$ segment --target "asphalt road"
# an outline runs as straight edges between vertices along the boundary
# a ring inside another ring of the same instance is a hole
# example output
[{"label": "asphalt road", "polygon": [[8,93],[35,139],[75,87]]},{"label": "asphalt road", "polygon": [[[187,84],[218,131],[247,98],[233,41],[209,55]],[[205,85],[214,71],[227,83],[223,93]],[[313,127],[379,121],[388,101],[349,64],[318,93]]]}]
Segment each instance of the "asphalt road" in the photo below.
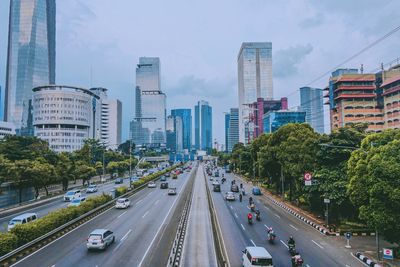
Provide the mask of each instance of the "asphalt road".
[{"label": "asphalt road", "polygon": [[[242,255],[241,251],[247,246],[263,246],[271,253],[275,266],[291,267],[290,256],[287,247],[287,239],[292,235],[296,241],[296,248],[300,253],[304,260],[304,266],[311,267],[328,266],[359,267],[363,266],[360,262],[350,255],[350,251],[344,248],[344,244],[338,243],[336,240],[321,234],[313,228],[294,217],[262,196],[252,196],[255,201],[256,207],[261,213],[261,221],[256,221],[253,215],[253,224],[249,225],[247,221],[247,215],[250,211],[248,206],[249,202],[249,193],[251,189],[250,185],[243,183],[247,195],[243,197],[243,202],[239,202],[238,194],[236,193],[236,201],[226,202],[223,197],[224,193],[230,190],[230,185],[234,175],[228,174],[224,174],[228,181],[221,186],[221,193],[217,192],[212,192],[213,197],[229,258],[232,267],[241,266],[242,259]],[[270,244],[266,239],[267,236],[266,227],[272,227],[277,236],[274,244]],[[211,180],[207,183],[212,191]],[[239,185],[241,181],[236,178],[236,183]]]},{"label": "asphalt road", "polygon": [[[87,222],[12,266],[72,266],[76,267],[81,266],[87,267],[88,266],[148,266],[147,258],[154,245],[157,246],[158,240],[171,219],[171,215],[175,208],[181,197],[180,193],[184,188],[189,180],[190,173],[180,174],[177,180],[167,179],[171,187],[177,187],[179,193],[174,196],[167,195],[167,190],[159,188],[159,182],[157,182],[157,188],[147,188],[140,191],[131,197],[131,207],[124,210],[118,210],[114,208],[108,210],[102,214]],[[114,232],[116,240],[106,251],[88,251],[86,248],[86,239],[90,232],[100,228],[104,228],[109,229]],[[171,248],[168,246],[157,249],[167,250]]]},{"label": "asphalt road", "polygon": [[206,183],[204,177],[202,164],[200,164],[195,177],[194,188],[188,222],[184,243],[184,247],[182,255],[182,266],[201,266],[216,267],[218,266],[216,256],[210,215],[206,189]]}]

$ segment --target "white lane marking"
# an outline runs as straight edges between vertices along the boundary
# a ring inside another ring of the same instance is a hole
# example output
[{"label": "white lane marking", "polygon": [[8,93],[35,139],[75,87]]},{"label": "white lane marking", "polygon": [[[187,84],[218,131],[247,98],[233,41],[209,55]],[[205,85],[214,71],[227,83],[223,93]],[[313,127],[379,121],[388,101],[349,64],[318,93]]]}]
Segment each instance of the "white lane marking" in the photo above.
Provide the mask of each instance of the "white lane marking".
[{"label": "white lane marking", "polygon": [[265,205],[263,206],[268,210],[270,210],[270,208]]},{"label": "white lane marking", "polygon": [[322,249],[323,249],[325,248],[316,242],[317,241],[311,240],[313,243]]},{"label": "white lane marking", "polygon": [[126,211],[124,212],[117,216],[119,217],[116,218],[119,218],[128,212]]},{"label": "white lane marking", "polygon": [[230,204],[230,209],[233,210],[232,204],[231,206]]},{"label": "white lane marking", "polygon": [[256,247],[256,245],[252,239],[250,239],[251,243]]},{"label": "white lane marking", "polygon": [[250,211],[250,207],[248,206],[247,207]]},{"label": "white lane marking", "polygon": [[144,218],[149,212],[150,211],[146,211],[144,215],[141,217]]},{"label": "white lane marking", "polygon": [[278,214],[274,214],[277,218],[281,218]]},{"label": "white lane marking", "polygon": [[120,242],[118,244],[113,250],[113,252],[114,252],[119,249],[119,248],[130,233],[132,230],[133,229],[129,229],[129,231],[122,237]]},{"label": "white lane marking", "polygon": [[264,225],[266,228],[270,228],[265,224]]},{"label": "white lane marking", "polygon": [[151,195],[153,192],[154,191],[150,192],[147,196]]},{"label": "white lane marking", "polygon": [[299,230],[294,226],[291,224],[288,225],[291,227],[297,231]]},{"label": "white lane marking", "polygon": [[138,201],[135,203],[135,205],[138,204],[144,200],[142,199]]},{"label": "white lane marking", "polygon": [[238,217],[238,216],[235,212],[234,214],[237,219]]},{"label": "white lane marking", "polygon": [[[310,265],[306,264],[307,267],[310,267]],[[348,267],[349,267],[349,266],[348,265]]]},{"label": "white lane marking", "polygon": [[284,241],[280,240],[281,243],[287,248],[288,248],[288,244],[287,246]]},{"label": "white lane marking", "polygon": [[347,267],[351,267],[350,266],[346,264],[345,266]]},{"label": "white lane marking", "polygon": [[241,224],[242,229],[245,231],[245,226],[244,228],[243,224]]},{"label": "white lane marking", "polygon": [[[157,231],[152,240],[150,244],[146,250],[139,264],[138,263],[138,267],[141,267],[149,251],[158,235],[167,219],[167,218],[172,210],[176,202],[179,198],[175,198],[174,202],[173,203],[167,213]],[[187,179],[182,187],[182,190],[184,190],[185,186],[189,180],[190,179]]]},{"label": "white lane marking", "polygon": [[158,199],[154,204],[155,205],[157,205],[159,201]]}]

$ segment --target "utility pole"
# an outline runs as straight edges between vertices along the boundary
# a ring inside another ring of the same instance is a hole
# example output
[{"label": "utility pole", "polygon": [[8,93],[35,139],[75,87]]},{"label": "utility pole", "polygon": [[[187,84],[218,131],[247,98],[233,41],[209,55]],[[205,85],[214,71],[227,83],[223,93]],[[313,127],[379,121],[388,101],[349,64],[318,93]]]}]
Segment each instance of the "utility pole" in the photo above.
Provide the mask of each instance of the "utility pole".
[{"label": "utility pole", "polygon": [[129,164],[130,164],[129,167],[129,189],[132,189],[131,186],[132,169],[132,164],[131,160],[132,156],[131,147],[131,139],[129,139],[129,146],[130,144],[129,151],[129,157],[130,155]]},{"label": "utility pole", "polygon": [[280,164],[281,168],[281,175],[282,189],[282,198],[284,199],[285,198],[284,193],[284,181],[283,172],[283,168],[282,164]]}]

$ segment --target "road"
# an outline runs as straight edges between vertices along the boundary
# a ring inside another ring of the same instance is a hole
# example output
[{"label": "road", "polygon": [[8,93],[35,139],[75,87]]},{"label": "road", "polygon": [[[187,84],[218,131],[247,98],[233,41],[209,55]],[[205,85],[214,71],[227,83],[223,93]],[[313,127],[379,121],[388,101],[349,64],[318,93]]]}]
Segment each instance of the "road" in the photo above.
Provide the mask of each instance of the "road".
[{"label": "road", "polygon": [[[112,208],[103,213],[56,240],[17,263],[12,266],[72,266],[76,267],[81,266],[99,266],[149,266],[148,259],[151,255],[152,248],[157,247],[156,249],[169,252],[170,244],[159,248],[159,239],[165,228],[171,219],[171,215],[181,198],[181,194],[179,192],[183,191],[189,180],[189,173],[180,174],[177,180],[168,179],[171,187],[177,187],[178,191],[178,195],[174,196],[167,195],[167,190],[159,188],[159,182],[157,182],[157,188],[147,188],[140,191],[131,197],[131,207],[125,210],[119,210]],[[87,251],[86,246],[86,238],[92,230],[100,228],[104,228],[109,229],[114,232],[117,241],[109,247],[106,251]]]},{"label": "road", "polygon": [[204,177],[203,167],[201,163],[198,169],[194,184],[194,188],[186,233],[184,243],[184,247],[182,255],[182,262],[183,266],[203,266],[214,267],[218,266],[215,251],[212,227],[206,190],[206,183]]},{"label": "road", "polygon": [[[264,197],[260,196],[252,196],[255,201],[256,207],[261,211],[261,221],[256,221],[250,226],[247,221],[247,215],[250,211],[248,204],[249,193],[251,189],[250,185],[243,183],[247,195],[243,198],[243,202],[239,202],[238,197],[236,193],[237,201],[226,202],[223,197],[224,193],[230,190],[230,185],[234,175],[228,174],[224,174],[228,181],[221,186],[221,193],[217,192],[212,192],[212,195],[225,242],[230,263],[232,267],[241,266],[241,251],[247,246],[264,246],[271,254],[274,261],[274,266],[290,267],[290,256],[287,249],[287,239],[292,235],[296,241],[296,247],[304,259],[304,266],[311,267],[328,266],[359,267],[363,266],[360,262],[350,255],[350,252],[344,248],[344,242],[341,244],[331,237],[325,236],[275,205]],[[277,235],[277,239],[274,244],[269,244],[266,239],[266,227],[272,227]],[[211,180],[207,185],[212,189]],[[236,177],[237,185],[241,182]]]}]

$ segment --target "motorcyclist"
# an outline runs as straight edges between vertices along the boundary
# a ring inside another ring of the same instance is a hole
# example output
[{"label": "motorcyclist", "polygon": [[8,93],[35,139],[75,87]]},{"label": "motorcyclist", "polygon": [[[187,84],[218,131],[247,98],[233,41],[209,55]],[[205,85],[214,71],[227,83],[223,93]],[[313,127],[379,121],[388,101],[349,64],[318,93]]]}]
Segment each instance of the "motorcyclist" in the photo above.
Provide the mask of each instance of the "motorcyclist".
[{"label": "motorcyclist", "polygon": [[273,227],[269,227],[268,229],[267,227],[267,234],[268,240],[272,243],[275,238],[276,235],[275,234],[272,228]]},{"label": "motorcyclist", "polygon": [[241,195],[245,195],[245,190],[243,188],[241,193],[243,194]]},{"label": "motorcyclist", "polygon": [[255,210],[256,218],[259,222],[260,218],[260,212],[257,208],[256,212]]},{"label": "motorcyclist", "polygon": [[240,188],[243,188],[243,184],[241,182],[240,184]]},{"label": "motorcyclist", "polygon": [[249,204],[252,204],[253,203],[253,199],[250,195],[249,200]]},{"label": "motorcyclist", "polygon": [[295,247],[295,241],[293,237],[294,236],[290,236],[290,237],[288,241],[288,245],[291,246]]},{"label": "motorcyclist", "polygon": [[252,210],[254,213],[255,209],[255,205],[253,201],[250,205],[251,212]]},{"label": "motorcyclist", "polygon": [[242,202],[242,195],[240,193],[239,198],[240,202]]},{"label": "motorcyclist", "polygon": [[298,267],[302,266],[302,265],[304,261],[303,260],[299,254],[300,253],[296,253],[291,259],[292,263],[292,267]]}]

